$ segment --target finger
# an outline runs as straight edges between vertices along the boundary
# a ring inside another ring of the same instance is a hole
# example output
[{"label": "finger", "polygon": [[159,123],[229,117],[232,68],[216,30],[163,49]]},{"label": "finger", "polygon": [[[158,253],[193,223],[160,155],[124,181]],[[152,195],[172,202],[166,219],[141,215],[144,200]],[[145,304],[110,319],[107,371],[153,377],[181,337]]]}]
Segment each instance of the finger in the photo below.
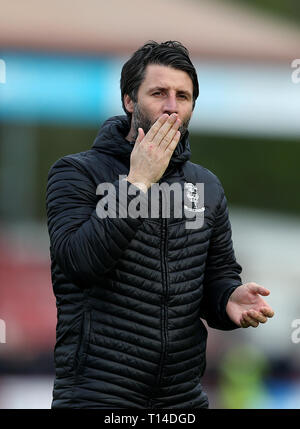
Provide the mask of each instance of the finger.
[{"label": "finger", "polygon": [[148,141],[152,141],[155,136],[164,123],[168,120],[169,116],[168,114],[163,114],[163,115],[158,118],[158,119],[152,126],[146,135]]},{"label": "finger", "polygon": [[258,321],[260,323],[266,323],[267,321],[267,317],[263,314],[254,310],[250,310],[249,312],[248,310],[248,315],[254,320]]},{"label": "finger", "polygon": [[169,130],[165,136],[161,141],[159,145],[160,148],[164,150],[166,150],[166,149],[172,141],[176,134],[180,126],[181,122],[181,121],[178,117]]},{"label": "finger", "polygon": [[178,130],[173,138],[173,139],[167,147],[166,150],[167,154],[168,152],[169,157],[171,157],[180,139],[181,134]]},{"label": "finger", "polygon": [[259,324],[259,322],[255,320],[251,317],[246,314],[243,313],[243,318],[242,316],[243,321],[247,322],[250,326],[255,327],[257,327]]},{"label": "finger", "polygon": [[175,123],[177,118],[177,114],[172,114],[168,119],[160,128],[154,137],[152,141],[158,146],[161,142],[166,136],[169,131],[172,127],[174,123]]},{"label": "finger", "polygon": [[274,312],[270,307],[264,307],[260,310],[261,314],[262,312],[266,317],[271,318],[273,317],[275,313]]},{"label": "finger", "polygon": [[241,327],[244,328],[248,328],[250,326],[248,322],[247,322],[242,319],[240,322]]}]

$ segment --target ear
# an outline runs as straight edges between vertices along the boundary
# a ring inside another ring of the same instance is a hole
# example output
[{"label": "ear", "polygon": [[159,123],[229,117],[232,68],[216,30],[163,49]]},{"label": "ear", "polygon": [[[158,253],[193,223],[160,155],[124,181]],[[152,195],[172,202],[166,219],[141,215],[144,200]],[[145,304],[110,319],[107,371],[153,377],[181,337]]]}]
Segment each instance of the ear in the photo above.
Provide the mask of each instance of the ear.
[{"label": "ear", "polygon": [[133,113],[134,109],[134,102],[132,100],[129,96],[130,95],[125,94],[124,97],[124,104],[126,109],[129,113]]}]

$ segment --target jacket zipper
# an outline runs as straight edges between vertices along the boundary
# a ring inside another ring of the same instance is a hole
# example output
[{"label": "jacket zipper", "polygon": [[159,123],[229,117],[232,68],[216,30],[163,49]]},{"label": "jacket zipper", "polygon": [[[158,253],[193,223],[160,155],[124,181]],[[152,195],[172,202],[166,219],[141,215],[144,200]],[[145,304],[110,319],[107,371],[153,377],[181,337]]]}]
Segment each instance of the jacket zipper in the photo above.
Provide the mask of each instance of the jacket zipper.
[{"label": "jacket zipper", "polygon": [[162,383],[161,382],[163,367],[167,352],[168,334],[168,305],[167,307],[169,288],[169,283],[167,261],[167,248],[168,226],[168,222],[166,218],[162,218],[162,234],[161,247],[162,269],[162,286],[163,288],[162,295],[162,350],[160,364],[158,379],[158,384]]}]

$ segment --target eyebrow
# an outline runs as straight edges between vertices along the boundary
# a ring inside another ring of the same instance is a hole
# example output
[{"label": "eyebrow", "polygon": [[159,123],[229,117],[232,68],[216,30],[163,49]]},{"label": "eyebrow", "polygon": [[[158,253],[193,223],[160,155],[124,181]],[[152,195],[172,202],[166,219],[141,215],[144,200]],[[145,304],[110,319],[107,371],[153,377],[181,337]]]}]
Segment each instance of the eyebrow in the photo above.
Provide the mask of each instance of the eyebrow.
[{"label": "eyebrow", "polygon": [[[157,87],[150,88],[148,92],[152,92],[157,90],[162,91],[164,91],[168,89],[165,87],[161,87],[157,86]],[[191,98],[192,96],[192,94],[188,91],[182,90],[178,90],[177,93],[184,94]]]}]

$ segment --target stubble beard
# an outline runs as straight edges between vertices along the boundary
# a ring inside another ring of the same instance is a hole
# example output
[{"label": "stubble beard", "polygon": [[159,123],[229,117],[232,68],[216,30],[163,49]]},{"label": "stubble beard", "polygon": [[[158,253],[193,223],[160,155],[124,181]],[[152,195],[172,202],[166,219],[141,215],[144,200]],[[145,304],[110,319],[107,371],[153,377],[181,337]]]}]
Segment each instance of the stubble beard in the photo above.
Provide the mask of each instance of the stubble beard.
[{"label": "stubble beard", "polygon": [[[146,135],[152,126],[156,121],[158,118],[156,120],[152,121],[151,120],[147,114],[143,112],[141,108],[139,107],[138,103],[134,103],[134,110],[132,114],[133,136],[133,141],[136,141],[138,134],[138,128],[142,128],[145,134]],[[187,132],[189,123],[190,121],[190,117],[186,119],[185,119],[179,128],[181,135],[180,139],[182,139],[186,132]]]}]

